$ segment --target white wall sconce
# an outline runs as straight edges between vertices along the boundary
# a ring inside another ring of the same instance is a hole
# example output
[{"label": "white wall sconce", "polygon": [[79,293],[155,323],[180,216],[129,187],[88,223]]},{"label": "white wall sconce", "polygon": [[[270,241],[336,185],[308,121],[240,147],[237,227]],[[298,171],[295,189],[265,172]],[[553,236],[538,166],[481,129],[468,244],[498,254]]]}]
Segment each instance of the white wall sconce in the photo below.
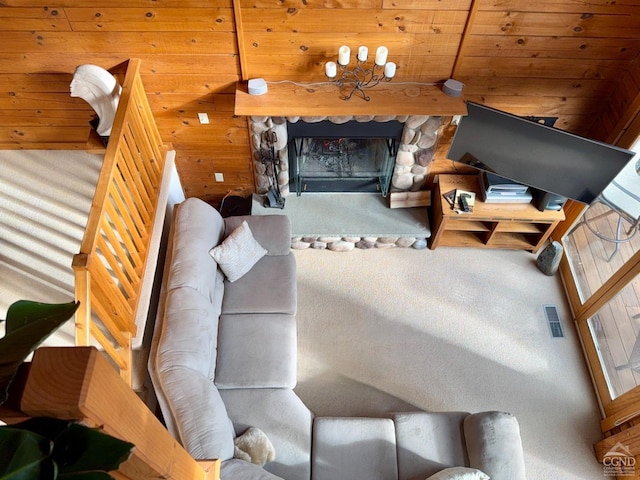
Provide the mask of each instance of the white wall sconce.
[{"label": "white wall sconce", "polygon": [[382,81],[389,81],[395,76],[396,70],[396,64],[392,62],[387,62],[388,50],[384,45],[377,48],[373,64],[371,68],[366,68],[366,64],[368,59],[368,48],[365,46],[360,46],[356,57],[356,65],[351,69],[347,68],[351,61],[351,52],[348,46],[344,45],[339,48],[337,62],[330,61],[325,64],[325,75],[340,87],[352,88],[350,93],[342,96],[342,100],[349,100],[355,92],[362,97],[365,101],[369,101],[370,97],[366,94],[365,89],[371,88],[377,85]]}]

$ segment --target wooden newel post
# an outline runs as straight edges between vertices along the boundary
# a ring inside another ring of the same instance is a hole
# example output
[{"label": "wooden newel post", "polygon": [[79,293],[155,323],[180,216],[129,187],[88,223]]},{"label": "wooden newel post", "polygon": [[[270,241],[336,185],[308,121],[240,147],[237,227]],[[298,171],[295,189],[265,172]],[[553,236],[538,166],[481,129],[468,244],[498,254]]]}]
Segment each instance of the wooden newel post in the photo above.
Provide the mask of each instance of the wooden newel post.
[{"label": "wooden newel post", "polygon": [[128,385],[121,378],[102,353],[92,347],[71,347],[49,348],[45,347],[36,350],[22,395],[21,410],[28,416],[43,416],[78,420],[89,426],[102,428],[105,433],[135,444],[131,458],[122,464],[117,474],[118,478],[141,479],[145,478],[218,480],[219,476],[220,461],[196,462],[171,435]]}]

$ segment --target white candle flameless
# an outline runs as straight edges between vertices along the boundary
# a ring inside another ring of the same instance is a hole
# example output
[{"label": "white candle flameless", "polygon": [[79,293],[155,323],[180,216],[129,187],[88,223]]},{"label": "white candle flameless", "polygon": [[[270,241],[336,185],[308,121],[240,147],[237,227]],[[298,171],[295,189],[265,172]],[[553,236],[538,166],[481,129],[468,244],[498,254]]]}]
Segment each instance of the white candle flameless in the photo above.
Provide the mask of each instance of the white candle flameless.
[{"label": "white candle flameless", "polygon": [[341,65],[345,66],[349,64],[350,60],[350,48],[344,45],[339,48],[338,63]]},{"label": "white candle flameless", "polygon": [[362,62],[366,62],[368,57],[368,48],[365,46],[360,46],[358,52],[358,57],[357,55],[358,60]]},{"label": "white candle flameless", "polygon": [[337,72],[337,66],[335,62],[327,62],[325,66],[325,73],[328,78],[333,78],[336,76]]},{"label": "white candle flameless", "polygon": [[375,64],[379,66],[382,66],[386,64],[388,53],[388,49],[383,46],[379,46],[376,52],[375,60]]},{"label": "white candle flameless", "polygon": [[393,62],[389,62],[385,64],[384,75],[387,78],[393,78],[395,74],[396,70],[396,64]]}]

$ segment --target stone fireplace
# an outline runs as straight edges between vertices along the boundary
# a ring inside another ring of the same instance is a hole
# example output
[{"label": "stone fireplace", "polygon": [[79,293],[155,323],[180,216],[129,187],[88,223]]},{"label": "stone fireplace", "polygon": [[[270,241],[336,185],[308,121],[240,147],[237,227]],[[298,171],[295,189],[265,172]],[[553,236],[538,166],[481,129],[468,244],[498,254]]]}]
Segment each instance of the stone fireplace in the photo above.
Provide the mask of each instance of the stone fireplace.
[{"label": "stone fireplace", "polygon": [[270,149],[267,138],[272,139],[278,170],[277,183],[281,193],[286,196],[293,189],[300,195],[312,184],[312,191],[370,191],[376,189],[385,196],[389,192],[419,191],[425,187],[430,164],[433,160],[442,130],[442,116],[406,115],[402,116],[378,116],[250,117],[251,137],[257,193],[264,193],[269,189],[270,181],[263,159],[263,151]]}]

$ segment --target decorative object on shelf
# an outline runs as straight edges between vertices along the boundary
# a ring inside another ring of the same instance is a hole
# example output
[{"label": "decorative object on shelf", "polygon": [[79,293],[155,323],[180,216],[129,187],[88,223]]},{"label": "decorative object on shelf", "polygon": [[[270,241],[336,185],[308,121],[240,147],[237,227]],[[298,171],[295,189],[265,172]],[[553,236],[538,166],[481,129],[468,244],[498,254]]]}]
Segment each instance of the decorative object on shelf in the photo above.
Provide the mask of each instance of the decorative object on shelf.
[{"label": "decorative object on shelf", "polygon": [[122,89],[113,75],[103,68],[95,65],[85,64],[77,67],[70,85],[70,97],[79,97],[86,101],[93,109],[97,115],[97,122],[92,123],[92,127],[96,130],[97,134],[105,141],[110,136]]},{"label": "decorative object on shelf", "polygon": [[456,80],[450,78],[444,82],[442,89],[445,94],[452,97],[460,97],[464,86],[464,84]]},{"label": "decorative object on shelf", "polygon": [[268,89],[266,81],[262,78],[257,78],[253,79],[249,79],[248,84],[248,91],[250,95],[262,95],[267,93]]},{"label": "decorative object on shelf", "polygon": [[370,68],[366,68],[366,63],[368,59],[368,48],[365,46],[360,46],[356,57],[356,65],[351,69],[347,68],[351,60],[351,52],[348,46],[344,45],[339,48],[337,62],[330,61],[325,64],[325,75],[340,87],[351,88],[351,92],[340,97],[344,100],[349,100],[355,92],[358,94],[366,101],[370,101],[370,97],[366,94],[365,89],[374,87],[382,81],[390,81],[395,75],[397,65],[393,62],[387,62],[388,50],[385,46],[379,46],[376,52],[373,66]]}]

